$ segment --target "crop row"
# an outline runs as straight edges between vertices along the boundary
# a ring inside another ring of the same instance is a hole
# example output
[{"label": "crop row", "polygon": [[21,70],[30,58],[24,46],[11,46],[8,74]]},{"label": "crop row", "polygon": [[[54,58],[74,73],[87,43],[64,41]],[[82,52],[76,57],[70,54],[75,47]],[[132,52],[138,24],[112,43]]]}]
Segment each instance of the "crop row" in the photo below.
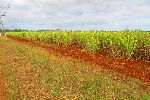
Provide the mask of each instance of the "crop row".
[{"label": "crop row", "polygon": [[7,32],[7,35],[24,38],[35,40],[38,40],[42,42],[49,42],[57,44],[64,46],[75,46],[81,49],[88,50],[86,51],[93,52],[104,52],[110,55],[117,56],[129,59],[132,58],[145,60],[150,61],[150,32],[138,31],[131,31],[128,30],[124,31],[120,31],[116,32],[108,31],[51,31],[31,32],[27,31],[17,32]]}]

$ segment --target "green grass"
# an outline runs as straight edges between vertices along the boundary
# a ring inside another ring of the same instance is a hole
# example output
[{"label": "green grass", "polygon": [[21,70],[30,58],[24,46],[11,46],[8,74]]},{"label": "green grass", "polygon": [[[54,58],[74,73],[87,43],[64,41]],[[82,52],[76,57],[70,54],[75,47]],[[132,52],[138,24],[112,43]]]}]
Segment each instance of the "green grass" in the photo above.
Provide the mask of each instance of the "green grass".
[{"label": "green grass", "polygon": [[[0,38],[0,46],[3,48],[0,48],[1,57],[5,60],[3,68],[5,71],[5,76],[8,82],[6,85],[10,100],[22,99],[26,100],[31,99],[57,99],[55,100],[62,99],[74,99],[76,98],[80,100],[109,100],[114,98],[117,100],[127,99],[128,100],[140,100],[141,98],[146,99],[150,93],[150,91],[142,89],[141,85],[148,84],[139,80],[127,77],[123,75],[116,72],[110,71],[103,69],[98,66],[93,66],[85,63],[79,60],[76,60],[68,57],[56,56],[53,51],[47,52],[44,48],[29,46],[9,39],[5,40],[4,38]],[[117,80],[113,80],[114,77]]]}]

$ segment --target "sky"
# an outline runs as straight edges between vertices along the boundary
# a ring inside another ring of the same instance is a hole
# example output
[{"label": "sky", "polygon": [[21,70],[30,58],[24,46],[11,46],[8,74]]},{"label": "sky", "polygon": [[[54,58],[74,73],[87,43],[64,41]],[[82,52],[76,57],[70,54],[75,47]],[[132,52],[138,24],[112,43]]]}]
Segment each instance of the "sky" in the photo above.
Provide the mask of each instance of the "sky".
[{"label": "sky", "polygon": [[39,29],[56,29],[75,30],[114,30],[133,29],[137,29],[150,30],[150,0],[14,0],[12,5],[11,5],[10,9],[6,10],[7,6],[7,3],[11,0],[0,0],[0,16],[3,12],[7,11],[6,15],[3,19],[4,24],[6,28],[15,29],[30,29],[34,30]]}]

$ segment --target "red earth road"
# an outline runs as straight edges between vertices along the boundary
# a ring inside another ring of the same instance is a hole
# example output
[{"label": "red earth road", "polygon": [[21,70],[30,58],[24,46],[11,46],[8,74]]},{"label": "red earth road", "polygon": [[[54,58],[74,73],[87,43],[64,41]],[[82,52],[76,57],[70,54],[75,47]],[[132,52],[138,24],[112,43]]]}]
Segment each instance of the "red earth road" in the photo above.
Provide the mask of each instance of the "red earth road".
[{"label": "red earth road", "polygon": [[126,60],[119,58],[113,57],[103,53],[89,53],[72,46],[63,47],[61,46],[55,45],[57,46],[53,47],[49,45],[51,43],[42,43],[38,41],[25,39],[21,38],[14,37],[10,36],[8,36],[8,37],[17,41],[29,44],[36,46],[39,46],[48,50],[53,50],[55,52],[65,56],[71,56],[72,58],[81,59],[86,62],[97,65],[103,68],[116,71],[122,73],[127,76],[129,76],[133,78],[139,79],[146,82],[150,82],[150,62],[146,62],[141,60]]}]

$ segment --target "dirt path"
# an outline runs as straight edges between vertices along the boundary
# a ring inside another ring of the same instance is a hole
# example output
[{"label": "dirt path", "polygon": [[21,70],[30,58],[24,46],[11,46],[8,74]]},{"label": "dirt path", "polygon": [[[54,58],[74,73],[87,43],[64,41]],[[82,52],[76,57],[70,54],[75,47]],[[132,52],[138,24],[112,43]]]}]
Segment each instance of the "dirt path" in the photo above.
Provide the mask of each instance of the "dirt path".
[{"label": "dirt path", "polygon": [[[3,64],[1,56],[1,51],[0,53],[0,100],[6,100],[6,93],[5,86],[4,75],[2,67],[2,62]],[[1,49],[3,47],[0,47],[0,51]]]},{"label": "dirt path", "polygon": [[106,69],[113,70],[122,73],[127,76],[128,76],[145,81],[146,82],[150,82],[150,62],[145,62],[141,60],[125,60],[109,56],[108,56],[105,54],[99,53],[95,53],[91,54],[81,50],[75,47],[69,47],[51,46],[47,45],[49,44],[44,44],[37,41],[34,41],[30,40],[11,37],[8,37],[21,42],[22,42],[33,45],[43,47],[41,48],[46,48],[47,50],[52,51],[52,50],[64,56],[69,56],[73,58],[81,59],[86,62],[93,64],[95,64],[101,66]]}]

